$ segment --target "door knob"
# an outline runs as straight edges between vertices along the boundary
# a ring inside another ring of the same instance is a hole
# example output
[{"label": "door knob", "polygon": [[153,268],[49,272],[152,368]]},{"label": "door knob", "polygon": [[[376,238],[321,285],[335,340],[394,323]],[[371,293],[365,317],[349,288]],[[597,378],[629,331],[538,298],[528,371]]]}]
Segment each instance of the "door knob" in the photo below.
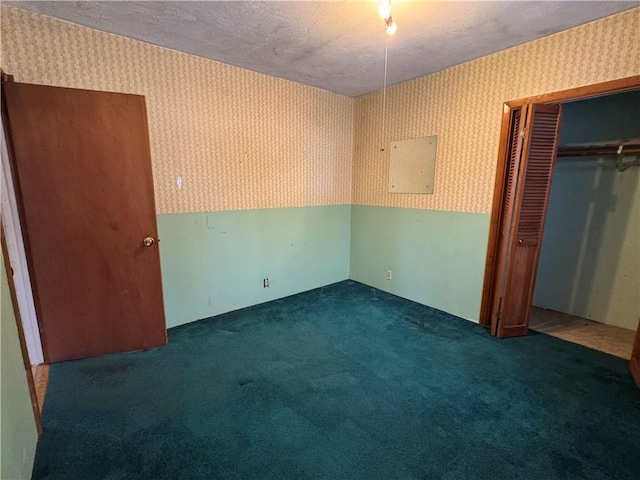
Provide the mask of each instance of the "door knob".
[{"label": "door knob", "polygon": [[143,243],[145,247],[149,247],[153,245],[155,243],[155,239],[152,237],[146,237],[145,239],[144,237]]}]

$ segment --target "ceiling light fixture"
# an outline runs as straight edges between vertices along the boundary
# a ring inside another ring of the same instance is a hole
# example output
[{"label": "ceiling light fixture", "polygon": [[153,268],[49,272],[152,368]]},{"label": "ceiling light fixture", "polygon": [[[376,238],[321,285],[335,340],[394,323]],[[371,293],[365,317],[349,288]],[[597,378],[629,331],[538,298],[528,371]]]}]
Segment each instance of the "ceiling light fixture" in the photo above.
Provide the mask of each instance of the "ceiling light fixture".
[{"label": "ceiling light fixture", "polygon": [[391,35],[395,34],[397,30],[397,25],[392,18],[390,0],[382,0],[379,4],[378,8],[378,12],[385,22],[385,29],[388,34]]},{"label": "ceiling light fixture", "polygon": [[396,33],[397,29],[397,24],[393,21],[391,17],[390,16],[388,20],[386,23],[386,32],[390,35],[392,35]]}]

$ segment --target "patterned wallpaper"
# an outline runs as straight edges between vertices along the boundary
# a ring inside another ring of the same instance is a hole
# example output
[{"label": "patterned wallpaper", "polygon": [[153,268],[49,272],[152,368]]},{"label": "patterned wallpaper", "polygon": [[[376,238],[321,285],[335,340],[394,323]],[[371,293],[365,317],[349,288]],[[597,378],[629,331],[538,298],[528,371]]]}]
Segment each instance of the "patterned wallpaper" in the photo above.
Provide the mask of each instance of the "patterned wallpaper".
[{"label": "patterned wallpaper", "polygon": [[[354,100],[325,91],[102,32],[3,5],[1,9],[1,64],[3,69],[22,82],[140,94],[146,96],[150,132],[157,211],[163,213],[289,207],[351,203]],[[183,187],[179,190],[176,183],[177,176],[183,177]]]},{"label": "patterned wallpaper", "polygon": [[[18,81],[142,94],[147,98],[157,209],[161,213],[285,207],[350,203],[471,212],[490,212],[503,101],[640,74],[640,8],[635,9],[438,72],[387,89],[387,118],[382,122],[382,92],[377,92],[352,99],[314,88],[71,24],[14,8],[2,6],[1,66]],[[389,153],[380,151],[387,142],[430,135],[439,135],[434,195],[387,193]],[[183,189],[176,188],[176,176],[184,177]]]},{"label": "patterned wallpaper", "polygon": [[[506,101],[640,74],[640,7],[632,10],[491,55],[389,88],[386,95],[387,113],[383,126],[382,111],[382,92],[375,92],[356,99],[353,203],[360,204],[470,212],[489,212],[491,207],[503,103]],[[381,149],[387,142],[431,135],[439,136],[434,195],[387,193],[389,155]]]}]

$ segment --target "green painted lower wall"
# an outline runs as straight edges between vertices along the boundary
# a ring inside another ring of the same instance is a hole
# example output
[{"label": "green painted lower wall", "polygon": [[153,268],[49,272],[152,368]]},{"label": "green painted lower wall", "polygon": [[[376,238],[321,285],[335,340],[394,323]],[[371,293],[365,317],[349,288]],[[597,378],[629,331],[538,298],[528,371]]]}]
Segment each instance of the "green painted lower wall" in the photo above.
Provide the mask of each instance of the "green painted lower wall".
[{"label": "green painted lower wall", "polygon": [[[174,326],[290,295],[347,279],[349,274],[349,262],[351,205],[334,206],[231,211],[158,215],[158,221],[165,307],[168,328]],[[263,278],[269,278],[270,288],[263,288]]]},{"label": "green painted lower wall", "polygon": [[0,253],[1,286],[0,299],[1,316],[0,335],[1,361],[0,372],[0,478],[15,480],[30,479],[38,436],[30,399],[27,381],[9,289],[3,258]]},{"label": "green painted lower wall", "polygon": [[[171,327],[308,290],[349,278],[468,319],[477,320],[479,314],[489,220],[489,214],[464,213],[353,205],[158,215],[158,222],[167,326]],[[263,288],[262,278],[269,278],[270,288]],[[385,279],[387,269],[393,271],[392,281]]]},{"label": "green painted lower wall", "polygon": [[[479,316],[490,216],[485,214],[352,205],[350,278],[380,289],[459,316],[476,321]],[[392,270],[392,280],[386,280],[386,270]]]}]

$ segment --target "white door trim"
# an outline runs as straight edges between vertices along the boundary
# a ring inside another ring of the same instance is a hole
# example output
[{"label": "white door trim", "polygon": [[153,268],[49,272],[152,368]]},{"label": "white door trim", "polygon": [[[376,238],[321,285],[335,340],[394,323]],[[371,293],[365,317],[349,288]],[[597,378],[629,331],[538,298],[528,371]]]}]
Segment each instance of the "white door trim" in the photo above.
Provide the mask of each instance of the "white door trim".
[{"label": "white door trim", "polygon": [[1,208],[2,222],[4,228],[10,265],[12,269],[19,311],[23,326],[24,335],[30,362],[33,365],[42,364],[44,360],[41,339],[36,315],[32,289],[26,258],[21,227],[19,220],[16,198],[9,160],[4,128],[0,119],[2,169],[1,170]]}]

